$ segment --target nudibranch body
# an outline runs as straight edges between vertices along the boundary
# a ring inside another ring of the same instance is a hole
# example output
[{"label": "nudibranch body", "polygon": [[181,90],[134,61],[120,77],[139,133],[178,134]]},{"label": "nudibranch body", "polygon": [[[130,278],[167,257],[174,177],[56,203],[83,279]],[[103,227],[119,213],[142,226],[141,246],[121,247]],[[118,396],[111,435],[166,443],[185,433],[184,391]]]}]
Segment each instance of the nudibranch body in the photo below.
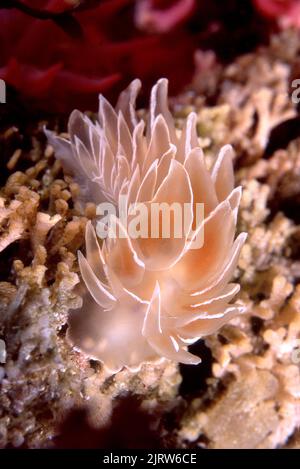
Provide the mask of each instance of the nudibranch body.
[{"label": "nudibranch body", "polygon": [[[75,346],[92,358],[99,359],[112,371],[117,371],[126,366],[131,369],[137,369],[141,363],[165,358],[188,364],[197,364],[201,359],[187,351],[188,345],[214,332],[231,319],[244,311],[242,305],[231,302],[239,290],[239,285],[230,282],[237,264],[240,252],[247,236],[243,232],[235,239],[237,216],[241,195],[241,187],[234,188],[234,178],[232,157],[233,151],[229,144],[222,148],[211,170],[207,169],[203,152],[199,145],[196,126],[198,120],[193,112],[188,116],[182,131],[177,130],[168,107],[167,80],[161,79],[152,89],[148,121],[139,119],[135,109],[136,98],[141,84],[137,79],[121,94],[115,109],[100,95],[99,120],[95,123],[76,110],[72,113],[69,123],[70,141],[47,132],[48,138],[64,168],[72,173],[80,186],[82,199],[99,204],[106,201],[119,208],[120,195],[123,199],[128,219],[132,221],[132,208],[142,204],[147,210],[143,216],[150,225],[153,220],[152,204],[165,204],[172,208],[174,203],[186,207],[182,235],[178,237],[172,229],[169,237],[164,237],[160,227],[158,236],[133,236],[129,225],[125,225],[118,212],[112,217],[119,236],[108,237],[101,243],[92,222],[87,222],[85,256],[80,252],[78,258],[81,275],[87,292],[83,300],[83,309],[71,313],[69,336]],[[199,221],[196,210],[199,205],[203,207],[203,215]],[[203,243],[195,248],[195,241],[203,233]],[[176,221],[171,218],[173,229]]]}]

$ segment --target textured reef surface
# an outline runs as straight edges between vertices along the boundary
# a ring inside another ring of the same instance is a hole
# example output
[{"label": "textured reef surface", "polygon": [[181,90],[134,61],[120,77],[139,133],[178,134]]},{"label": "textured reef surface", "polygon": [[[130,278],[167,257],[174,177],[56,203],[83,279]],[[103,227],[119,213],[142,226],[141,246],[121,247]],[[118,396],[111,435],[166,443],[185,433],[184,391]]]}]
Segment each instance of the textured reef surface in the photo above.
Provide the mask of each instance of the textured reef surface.
[{"label": "textured reef surface", "polygon": [[291,99],[291,83],[300,71],[298,36],[288,31],[272,38],[270,45],[240,58],[225,67],[211,61],[208,69],[195,76],[193,82],[183,94],[171,100],[171,107],[179,129],[188,112],[195,111],[198,118],[198,131],[202,147],[211,163],[219,148],[226,143],[232,144],[236,151],[235,170],[236,182],[244,187],[237,230],[249,232],[233,279],[242,285],[238,300],[246,306],[246,314],[234,319],[216,334],[193,346],[193,351],[203,358],[198,366],[178,365],[166,360],[160,364],[144,365],[138,373],[124,370],[112,375],[97,361],[89,360],[71,346],[66,339],[68,312],[80,306],[79,273],[76,252],[83,247],[85,225],[95,214],[95,205],[87,204],[83,211],[76,201],[79,188],[70,177],[65,176],[43,133],[44,124],[64,134],[64,122],[39,118],[19,126],[13,123],[2,130],[0,136],[1,167],[0,212],[0,339],[4,340],[5,350],[1,347],[0,365],[0,447],[150,447],[255,448],[300,447],[300,433],[297,429],[300,423],[300,366],[293,358],[299,348],[300,320],[300,122],[297,106]]}]

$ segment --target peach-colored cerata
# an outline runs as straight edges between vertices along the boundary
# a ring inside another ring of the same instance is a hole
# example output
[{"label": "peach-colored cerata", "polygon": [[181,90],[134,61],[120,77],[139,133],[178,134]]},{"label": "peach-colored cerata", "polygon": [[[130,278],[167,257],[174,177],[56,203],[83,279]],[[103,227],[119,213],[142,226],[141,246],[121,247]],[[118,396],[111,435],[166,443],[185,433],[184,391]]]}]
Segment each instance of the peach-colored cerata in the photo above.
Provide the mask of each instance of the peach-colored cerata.
[{"label": "peach-colored cerata", "polygon": [[[190,208],[185,219],[187,228],[181,236],[159,237],[132,237],[120,217],[114,220],[122,235],[114,239],[108,238],[101,242],[98,238],[92,222],[87,222],[85,255],[79,252],[78,259],[85,290],[82,309],[71,312],[69,324],[69,336],[73,344],[88,356],[101,361],[112,371],[118,371],[124,366],[137,370],[141,363],[165,358],[188,364],[198,364],[201,358],[190,353],[186,347],[202,337],[213,333],[232,318],[244,311],[242,305],[231,302],[239,290],[239,285],[230,282],[247,235],[243,232],[235,239],[237,213],[241,195],[241,187],[234,188],[234,178],[231,147],[227,145],[222,148],[211,170],[207,169],[197,136],[195,113],[189,114],[182,130],[176,129],[168,105],[168,81],[162,78],[152,89],[149,113],[146,122],[135,110],[136,98],[141,85],[136,79],[120,96],[115,109],[100,95],[99,118],[95,123],[78,111],[73,112],[69,121],[70,140],[57,137],[47,131],[48,138],[64,168],[72,174],[80,186],[82,199],[98,204],[106,200],[118,206],[120,194],[125,198],[126,208],[137,202],[149,207],[152,203],[185,204]],[[201,229],[204,234],[204,244],[196,249],[192,242]],[[196,203],[204,204],[204,217],[199,221],[195,218]]]}]

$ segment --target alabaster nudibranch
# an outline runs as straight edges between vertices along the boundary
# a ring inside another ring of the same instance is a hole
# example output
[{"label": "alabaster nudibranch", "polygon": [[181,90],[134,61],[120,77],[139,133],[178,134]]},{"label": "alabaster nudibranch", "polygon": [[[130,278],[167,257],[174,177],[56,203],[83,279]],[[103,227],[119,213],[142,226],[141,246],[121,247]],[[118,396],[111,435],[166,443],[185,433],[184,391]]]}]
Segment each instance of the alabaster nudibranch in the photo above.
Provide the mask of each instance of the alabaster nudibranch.
[{"label": "alabaster nudibranch", "polygon": [[[180,237],[174,235],[166,239],[160,231],[158,237],[133,237],[119,217],[114,220],[121,236],[100,241],[91,222],[86,225],[85,255],[79,252],[78,260],[85,290],[82,309],[71,313],[69,323],[69,337],[74,345],[90,357],[101,361],[113,372],[125,366],[136,370],[141,363],[165,358],[188,364],[198,364],[201,358],[190,353],[187,347],[201,338],[214,332],[231,319],[243,312],[242,305],[231,302],[240,289],[238,284],[230,282],[247,235],[243,232],[235,239],[237,213],[241,196],[241,187],[234,188],[234,178],[231,146],[226,145],[220,151],[211,170],[207,169],[202,149],[199,145],[196,128],[196,115],[192,112],[187,118],[182,131],[177,130],[168,107],[168,80],[162,79],[152,88],[149,115],[146,121],[138,117],[134,107],[141,84],[137,79],[121,94],[115,109],[100,95],[99,118],[95,123],[78,111],[73,112],[69,121],[69,140],[58,137],[47,131],[48,138],[64,168],[73,174],[81,189],[81,199],[98,204],[106,200],[118,207],[120,194],[125,197],[126,207],[139,203],[149,207],[154,203],[181,204],[191,208],[187,212],[186,229]],[[196,204],[203,204],[204,214],[200,221],[196,219]],[[196,248],[193,243],[201,230],[204,235],[202,245]]]}]

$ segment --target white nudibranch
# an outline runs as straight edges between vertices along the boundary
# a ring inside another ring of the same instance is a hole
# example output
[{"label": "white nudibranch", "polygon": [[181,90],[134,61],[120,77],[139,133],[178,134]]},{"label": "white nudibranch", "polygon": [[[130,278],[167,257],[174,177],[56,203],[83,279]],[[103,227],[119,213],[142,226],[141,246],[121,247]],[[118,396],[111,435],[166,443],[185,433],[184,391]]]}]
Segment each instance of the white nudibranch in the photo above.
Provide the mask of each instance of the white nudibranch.
[{"label": "white nudibranch", "polygon": [[[120,96],[115,109],[100,95],[99,117],[96,123],[78,111],[72,112],[69,122],[69,140],[58,137],[46,130],[48,139],[65,170],[71,173],[80,186],[82,200],[97,203],[108,201],[118,207],[120,194],[126,199],[126,208],[140,202],[150,209],[153,203],[171,205],[177,203],[191,207],[185,220],[187,228],[180,237],[173,235],[166,239],[160,231],[158,237],[134,237],[119,217],[114,222],[122,236],[100,241],[91,222],[86,225],[85,256],[80,252],[78,258],[81,275],[86,289],[81,310],[71,312],[69,320],[69,336],[74,346],[92,358],[100,360],[106,367],[115,372],[125,366],[131,369],[138,369],[141,363],[165,358],[187,364],[197,364],[201,360],[186,348],[200,338],[213,333],[230,320],[243,312],[243,305],[231,302],[239,290],[239,285],[230,282],[237,264],[240,252],[247,236],[243,232],[235,239],[237,213],[241,196],[241,187],[234,188],[233,151],[230,145],[222,147],[211,170],[207,169],[203,152],[199,145],[196,126],[197,120],[195,113],[188,114],[182,132],[175,129],[174,121],[168,107],[168,81],[163,78],[152,88],[149,115],[146,121],[138,117],[134,106],[141,84],[136,79]],[[192,242],[199,231],[203,229],[204,241],[197,249]],[[196,220],[195,212],[197,204],[203,204],[204,210],[202,220]]]}]

